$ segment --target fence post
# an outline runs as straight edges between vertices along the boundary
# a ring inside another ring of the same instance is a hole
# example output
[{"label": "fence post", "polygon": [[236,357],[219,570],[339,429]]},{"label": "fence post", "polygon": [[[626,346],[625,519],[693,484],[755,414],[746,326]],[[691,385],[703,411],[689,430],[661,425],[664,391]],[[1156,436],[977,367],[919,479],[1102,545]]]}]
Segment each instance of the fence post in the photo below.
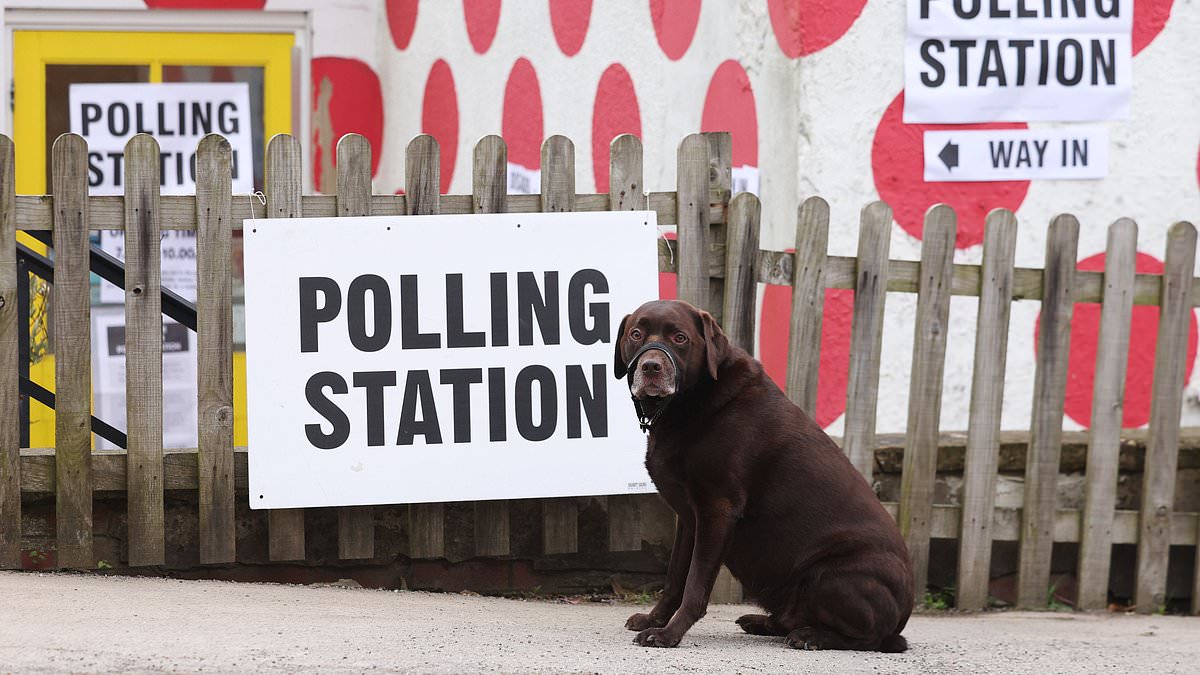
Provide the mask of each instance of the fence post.
[{"label": "fence post", "polygon": [[[440,149],[437,141],[432,135],[422,134],[412,139],[406,148],[405,173],[406,210],[408,215],[437,215],[440,211]],[[410,558],[439,558],[445,556],[445,537],[444,533],[445,511],[442,503],[424,503],[409,505],[409,530]]]},{"label": "fence post", "polygon": [[[366,138],[358,134],[346,134],[338,141],[336,149],[336,198],[337,202],[336,211],[338,217],[371,216],[372,185],[371,176],[372,154],[370,145]],[[374,557],[374,519],[372,506],[344,506],[338,508],[338,543],[340,559],[369,559]]]},{"label": "fence post", "polygon": [[20,358],[28,358],[28,354],[21,355],[19,348],[20,330],[27,330],[27,317],[19,316],[18,283],[28,284],[27,274],[19,278],[16,259],[16,231],[14,165],[14,147],[10,138],[0,134],[0,421],[0,527],[0,569],[20,568],[20,553],[21,524],[20,427],[21,423],[18,375]]},{"label": "fence post", "polygon": [[995,484],[998,467],[999,441],[1013,280],[1017,222],[1012,212],[1005,209],[996,209],[987,216],[981,271],[974,361],[965,462],[956,595],[956,606],[960,609],[982,609],[987,601],[992,542],[991,531],[993,516]]},{"label": "fence post", "polygon": [[91,399],[91,365],[87,158],[87,141],[75,134],[63,134],[53,144],[54,246],[56,259],[55,280],[52,288],[55,365],[55,450],[58,565],[62,567],[93,568],[92,470],[90,421]]},{"label": "fence post", "polygon": [[726,227],[725,271],[723,309],[723,328],[732,343],[753,355],[754,346],[761,205],[759,199],[751,193],[741,193],[730,201]]},{"label": "fence post", "polygon": [[[613,211],[633,211],[648,208],[643,190],[643,150],[640,140],[632,134],[622,134],[612,140],[610,146],[610,176],[609,209]],[[640,550],[643,541],[642,512],[641,505],[648,495],[610,495],[608,499],[609,549],[613,551],[629,551]]]},{"label": "fence post", "polygon": [[1192,288],[1197,235],[1195,227],[1187,222],[1178,222],[1168,230],[1162,286],[1149,433],[1145,456],[1138,542],[1136,589],[1136,611],[1146,615],[1164,606],[1166,601],[1167,571],[1179,447],[1179,430],[1189,334],[1193,317]]},{"label": "fence post", "polygon": [[[573,143],[566,136],[554,135],[545,140],[541,149],[541,192],[543,212],[569,212],[575,210],[575,159]],[[543,549],[546,554],[573,553],[578,552],[578,500],[571,498],[542,499],[543,513]]]},{"label": "fence post", "polygon": [[[727,242],[727,222],[711,223],[712,191],[718,192],[718,202],[728,207],[732,194],[732,136],[730,132],[722,131],[700,133],[708,141],[709,151],[709,177],[708,208],[704,219],[708,236],[708,244],[705,254],[707,258],[713,251],[722,251]],[[723,314],[725,292],[725,279],[711,274],[714,270],[710,267],[708,300],[703,307],[709,311],[724,329],[726,324]],[[729,214],[726,209],[726,222]],[[718,577],[718,585],[722,582]],[[723,568],[722,573],[727,574]]]},{"label": "fence post", "polygon": [[[1071,215],[1063,214],[1053,220],[1048,231],[1042,285],[1042,306],[1038,341],[1029,447],[1027,457],[1021,527],[1017,598],[1018,607],[1044,607],[1046,602],[1049,579],[1056,496],[1055,492],[1060,457],[1063,410],[1069,353],[1079,222]],[[1089,458],[1089,481],[1092,470]]]},{"label": "fence post", "polygon": [[945,352],[947,340],[956,222],[955,212],[947,205],[935,205],[926,213],[923,234],[911,377],[898,520],[910,553],[917,596],[923,596],[927,580],[933,492],[935,477]]},{"label": "fence post", "polygon": [[124,178],[126,361],[127,448],[128,562],[130,566],[162,565],[165,561],[163,498],[162,363],[163,323],[161,309],[161,279],[160,272],[161,224],[159,211],[160,169],[159,143],[149,134],[137,134],[126,143]]},{"label": "fence post", "polygon": [[[488,135],[479,140],[473,151],[472,198],[472,213],[504,213],[507,209],[507,150],[505,142],[500,136]],[[506,556],[511,552],[509,507],[508,500],[474,501],[474,540],[475,554],[479,556]]]},{"label": "fence post", "polygon": [[708,237],[709,219],[709,142],[700,134],[690,134],[679,145],[677,164],[677,230],[678,252],[677,292],[680,299],[700,308],[706,308],[709,303]]},{"label": "fence post", "polygon": [[878,402],[878,388],[892,221],[892,211],[886,203],[879,201],[866,205],[861,211],[852,320],[852,328],[843,447],[851,462],[869,484],[873,484],[876,414]]},{"label": "fence post", "polygon": [[829,204],[820,197],[809,197],[798,208],[793,270],[790,333],[787,366],[787,393],[790,399],[812,417],[816,417],[823,311],[826,292],[825,273],[828,246]]},{"label": "fence post", "polygon": [[[1102,301],[1086,466],[1085,496],[1080,541],[1077,607],[1081,609],[1100,609],[1106,607],[1112,548],[1112,531],[1116,494],[1125,384],[1136,265],[1137,226],[1132,220],[1122,219],[1112,224],[1108,231]],[[1025,589],[1023,606],[1040,607],[1045,605],[1049,577],[1050,541],[1041,541],[1043,548],[1038,566],[1030,571],[1031,579],[1019,587]],[[1049,526],[1044,524],[1038,528],[1028,525],[1022,528],[1022,557],[1029,543],[1048,538]],[[1057,451],[1041,468],[1042,481],[1057,475],[1059,463]],[[1054,487],[1052,482],[1042,489],[1053,506]],[[1027,495],[1030,488],[1027,469]]]},{"label": "fence post", "polygon": [[197,267],[198,437],[200,563],[233,563],[236,558],[236,534],[233,437],[234,411],[233,395],[232,222],[231,146],[223,136],[211,134],[204,137],[198,145],[196,163]]},{"label": "fence post", "polygon": [[[276,134],[269,142],[265,167],[266,199],[266,214],[268,218],[294,218],[302,216],[302,162],[300,142],[288,134]],[[305,554],[304,509],[274,509],[269,511],[269,557],[271,561],[304,560]]]}]

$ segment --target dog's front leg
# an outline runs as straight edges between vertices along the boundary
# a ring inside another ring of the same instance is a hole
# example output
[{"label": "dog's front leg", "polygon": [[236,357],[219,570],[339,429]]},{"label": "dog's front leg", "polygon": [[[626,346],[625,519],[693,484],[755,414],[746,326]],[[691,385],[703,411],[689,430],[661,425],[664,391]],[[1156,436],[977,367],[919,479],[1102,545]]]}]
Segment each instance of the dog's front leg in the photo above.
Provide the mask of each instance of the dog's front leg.
[{"label": "dog's front leg", "polygon": [[671,553],[663,593],[653,609],[647,614],[638,613],[631,616],[626,623],[626,629],[637,631],[664,626],[681,605],[683,597],[694,546],[694,524],[681,516],[677,520],[673,547]]},{"label": "dog's front leg", "polygon": [[734,510],[730,502],[725,500],[697,509],[695,523],[694,542],[681,604],[663,628],[649,628],[640,632],[634,640],[640,645],[658,647],[675,647],[688,629],[706,613],[709,597],[732,535],[734,523]]}]

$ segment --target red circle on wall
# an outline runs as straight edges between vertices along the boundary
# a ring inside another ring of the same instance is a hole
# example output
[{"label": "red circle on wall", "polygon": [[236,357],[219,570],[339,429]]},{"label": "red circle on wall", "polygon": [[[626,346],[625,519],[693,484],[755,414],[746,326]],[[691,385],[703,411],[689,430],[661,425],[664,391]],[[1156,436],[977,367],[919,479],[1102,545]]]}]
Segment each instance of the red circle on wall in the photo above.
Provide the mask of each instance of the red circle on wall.
[{"label": "red circle on wall", "polygon": [[701,8],[701,0],[649,0],[650,15],[657,39],[663,51],[670,60],[678,60],[686,53],[695,35]]},{"label": "red circle on wall", "polygon": [[834,43],[848,31],[863,10],[867,0],[839,0],[833,3],[826,0],[768,0],[768,10],[775,37],[784,54],[791,58],[812,54]]},{"label": "red circle on wall", "polygon": [[705,100],[701,124],[701,131],[730,131],[732,138],[732,163],[733,167],[748,166],[758,167],[758,130],[755,99],[748,75],[736,60],[727,60],[719,65],[710,81]]},{"label": "red circle on wall", "polygon": [[[672,300],[677,299],[677,274],[668,272],[659,272],[659,299]],[[670,233],[665,233],[664,237],[668,240],[676,256],[678,256],[677,235],[672,232]]]},{"label": "red circle on wall", "polygon": [[338,140],[346,133],[359,133],[367,139],[372,150],[371,173],[376,175],[381,157],[384,119],[380,80],[376,74],[367,64],[355,59],[335,57],[312,58],[311,65],[313,115],[315,120],[327,113],[318,109],[327,97],[329,125],[333,138],[323,139],[318,132],[324,125],[320,121],[313,124],[313,153],[314,179],[317,186],[322,185],[322,164],[336,165],[336,160],[325,161],[324,151],[335,152]]},{"label": "red circle on wall", "polygon": [[641,137],[640,115],[636,93],[630,75],[621,64],[612,64],[605,70],[600,79],[594,101],[592,127],[592,158],[596,189],[600,194],[609,192],[610,145],[613,138],[625,132]]},{"label": "red circle on wall", "polygon": [[386,14],[391,37],[396,49],[405,50],[409,45],[415,29],[418,7],[418,0],[386,0]]},{"label": "red circle on wall", "polygon": [[592,6],[592,0],[549,0],[550,18],[556,42],[563,53],[568,57],[573,56],[579,52],[584,42],[589,25]]},{"label": "red circle on wall", "polygon": [[[1138,305],[1133,307],[1128,353],[1122,427],[1133,428],[1145,425],[1150,419],[1155,356],[1160,310],[1157,306]],[[1090,427],[1101,310],[1099,303],[1077,303],[1074,308],[1071,326],[1071,340],[1065,396],[1064,413],[1083,427]],[[1197,351],[1197,320],[1192,315],[1187,349],[1185,383],[1191,378]],[[1136,257],[1136,272],[1144,274],[1162,274],[1164,264],[1153,256],[1139,252]],[[1079,262],[1078,270],[1103,272],[1106,256],[1101,252]],[[1040,323],[1040,315],[1035,327],[1035,354]]]},{"label": "red circle on wall", "polygon": [[464,17],[470,42],[475,52],[482,54],[488,50],[493,42],[496,34],[501,7],[501,0],[463,0]]},{"label": "red circle on wall", "polygon": [[[814,418],[820,427],[826,428],[845,413],[854,291],[850,289],[827,289],[823,314],[818,381],[817,403]],[[769,377],[786,393],[788,347],[790,332],[792,289],[788,286],[766,285],[761,308],[759,345],[760,359]]]},{"label": "red circle on wall", "polygon": [[904,95],[902,91],[886,109],[876,131],[872,147],[872,169],[876,188],[881,198],[892,207],[896,223],[914,238],[922,238],[924,213],[933,204],[944,203],[953,208],[957,215],[957,248],[966,248],[982,243],[984,222],[988,212],[995,208],[1018,209],[1026,196],[1030,181],[974,182],[925,182],[923,176],[923,133],[927,130],[1024,129],[1028,126],[1023,123],[960,124],[954,125],[928,124],[904,124],[903,119]]},{"label": "red circle on wall", "polygon": [[515,62],[507,80],[504,97],[502,123],[502,135],[507,145],[508,161],[531,170],[537,170],[540,165],[540,148],[543,136],[543,114],[539,83],[534,69],[529,59],[521,58]]},{"label": "red circle on wall", "polygon": [[1152,42],[1164,28],[1170,16],[1173,0],[1138,0],[1134,3],[1134,13],[1132,31],[1132,51],[1135,55]]},{"label": "red circle on wall", "polygon": [[454,78],[449,65],[443,60],[439,59],[433,64],[425,85],[422,109],[422,132],[434,136],[439,145],[440,155],[440,188],[443,193],[447,193],[451,182],[455,165],[459,128],[459,119]]}]

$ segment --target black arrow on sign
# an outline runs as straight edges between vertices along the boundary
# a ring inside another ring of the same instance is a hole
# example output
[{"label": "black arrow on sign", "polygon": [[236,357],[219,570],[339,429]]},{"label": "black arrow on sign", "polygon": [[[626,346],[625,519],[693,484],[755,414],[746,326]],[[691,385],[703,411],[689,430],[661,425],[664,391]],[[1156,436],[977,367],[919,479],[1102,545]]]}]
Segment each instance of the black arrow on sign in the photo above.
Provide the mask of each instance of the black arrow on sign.
[{"label": "black arrow on sign", "polygon": [[944,163],[948,170],[951,170],[959,165],[958,152],[959,146],[951,141],[948,141],[944,148],[939,152],[938,156]]}]

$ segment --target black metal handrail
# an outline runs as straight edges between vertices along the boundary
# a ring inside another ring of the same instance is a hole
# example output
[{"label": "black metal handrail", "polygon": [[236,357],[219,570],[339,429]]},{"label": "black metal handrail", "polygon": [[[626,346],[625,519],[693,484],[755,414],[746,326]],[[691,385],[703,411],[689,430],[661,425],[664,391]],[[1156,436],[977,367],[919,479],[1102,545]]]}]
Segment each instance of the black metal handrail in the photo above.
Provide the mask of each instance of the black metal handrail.
[{"label": "black metal handrail", "polygon": [[[25,330],[19,332],[19,350],[22,356],[19,362],[19,391],[21,395],[21,446],[29,446],[29,398],[35,400],[52,409],[56,406],[54,393],[32,381],[29,376],[29,328],[27,322]],[[54,261],[19,243],[17,247],[18,283],[18,314],[28,322],[30,304],[27,274],[32,274],[52,284],[54,279]],[[116,286],[123,288],[125,284],[125,268],[122,262],[96,246],[91,246],[89,253],[89,270]],[[161,288],[161,305],[163,314],[194,332],[197,324],[195,305],[166,288]],[[127,434],[93,415],[91,419],[91,431],[121,448],[127,448]],[[43,231],[26,231],[29,235],[53,248],[51,233]]]}]

